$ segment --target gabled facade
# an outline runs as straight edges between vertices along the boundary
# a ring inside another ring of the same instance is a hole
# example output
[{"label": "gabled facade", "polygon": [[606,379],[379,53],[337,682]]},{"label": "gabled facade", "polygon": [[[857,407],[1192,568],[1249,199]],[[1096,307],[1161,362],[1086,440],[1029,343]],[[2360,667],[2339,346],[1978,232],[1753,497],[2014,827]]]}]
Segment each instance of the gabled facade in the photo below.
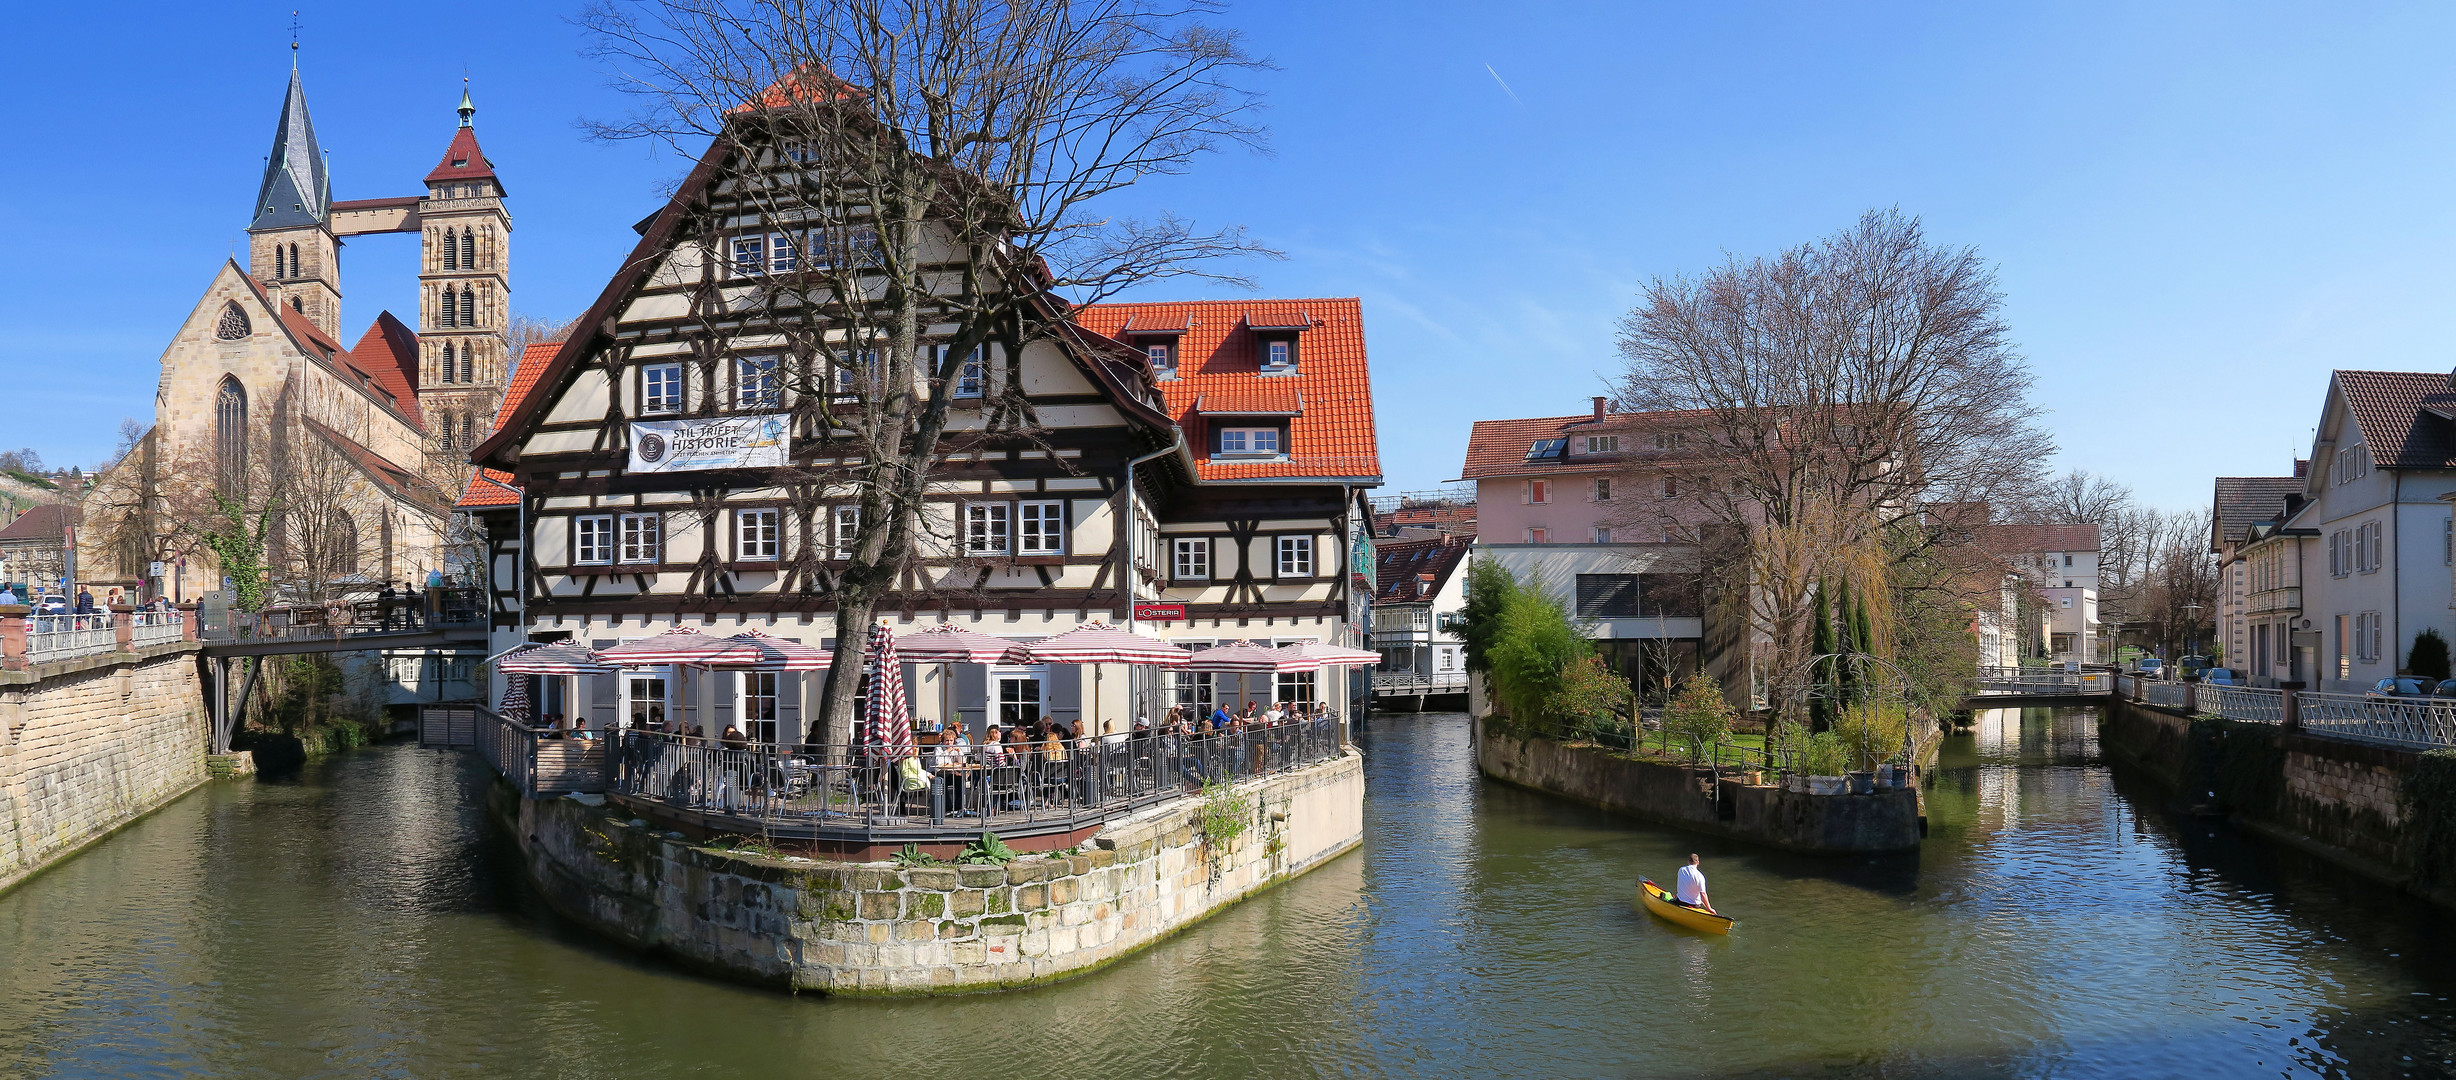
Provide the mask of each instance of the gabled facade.
[{"label": "gabled facade", "polygon": [[2247,665],[2272,681],[2300,682],[2314,691],[2357,692],[2400,671],[2416,637],[2428,630],[2456,641],[2456,578],[2449,563],[2456,550],[2449,499],[2456,494],[2456,393],[2447,374],[2342,370],[2333,372],[2298,499],[2280,507],[2280,519],[2249,525],[2240,555],[2246,571],[2245,607],[2267,609],[2247,615]]},{"label": "gabled facade", "polygon": [[1376,677],[1411,677],[1416,680],[1464,676],[1463,643],[1449,617],[1464,611],[1465,559],[1474,542],[1472,535],[1379,541],[1377,548],[1378,571],[1372,621],[1372,646],[1385,657]]},{"label": "gabled facade", "polygon": [[[920,516],[936,539],[876,609],[900,631],[942,622],[1025,640],[1056,634],[1088,622],[1125,623],[1187,645],[1248,638],[1364,645],[1372,566],[1363,492],[1379,481],[1360,307],[1354,299],[1066,306],[1052,298],[1015,355],[996,342],[949,392],[952,417]],[[713,326],[693,310],[746,311],[741,297],[823,271],[862,275],[861,262],[814,268],[797,240],[810,223],[793,212],[738,199],[719,178],[753,167],[728,155],[765,153],[751,132],[716,144],[642,235],[570,339],[525,359],[496,431],[471,456],[481,470],[460,503],[486,520],[497,597],[494,648],[560,637],[600,646],[682,625],[728,635],[746,627],[826,649],[835,643],[836,588],[867,523],[845,481],[858,457],[822,427],[839,397],[817,400],[768,377],[779,330],[756,314]],[[1229,693],[1350,703],[1346,686],[1269,680],[1233,687],[1190,674],[1158,688],[1080,668],[920,667],[906,673],[920,725],[1101,717],[1121,731],[1166,693],[1197,707]],[[801,743],[821,677],[699,674],[688,669],[601,680],[591,706],[600,729],[667,712],[709,735],[736,723],[761,742]],[[1012,387],[1039,422],[1030,434],[991,434],[984,404]],[[757,168],[793,168],[771,154]]]},{"label": "gabled facade", "polygon": [[[2297,560],[2285,558],[2289,545],[2269,544],[2254,559],[2249,549],[2255,541],[2275,538],[2276,526],[2302,499],[2306,488],[2309,461],[2297,458],[2290,476],[2215,478],[2209,552],[2215,557],[2218,581],[2216,630],[2223,667],[2243,669],[2254,685],[2273,685],[2279,677],[2271,670],[2290,654],[2289,629],[2277,629],[2299,614],[2300,572]],[[2255,535],[2255,526],[2268,525]]]}]

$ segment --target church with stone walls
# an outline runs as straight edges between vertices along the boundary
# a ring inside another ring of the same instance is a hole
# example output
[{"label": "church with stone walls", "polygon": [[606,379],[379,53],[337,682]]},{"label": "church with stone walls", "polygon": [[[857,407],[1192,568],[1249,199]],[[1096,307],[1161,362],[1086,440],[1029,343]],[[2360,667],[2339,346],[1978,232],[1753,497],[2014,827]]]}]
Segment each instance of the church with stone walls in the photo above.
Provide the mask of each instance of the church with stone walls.
[{"label": "church with stone walls", "polygon": [[[210,552],[184,549],[163,520],[181,484],[191,487],[188,503],[222,492],[279,485],[284,493],[266,553],[285,599],[308,601],[389,581],[421,583],[430,570],[461,577],[450,550],[451,497],[467,482],[467,451],[487,434],[508,378],[510,220],[502,180],[478,144],[472,99],[464,88],[448,143],[418,194],[336,201],[299,72],[294,64],[249,224],[248,266],[225,260],[162,354],[153,427],[136,450],[97,483],[79,545],[79,583],[136,597],[194,600],[223,586]],[[350,239],[377,234],[415,234],[419,243],[419,310],[413,327],[386,310],[369,319],[353,345],[345,347],[341,256]]]}]

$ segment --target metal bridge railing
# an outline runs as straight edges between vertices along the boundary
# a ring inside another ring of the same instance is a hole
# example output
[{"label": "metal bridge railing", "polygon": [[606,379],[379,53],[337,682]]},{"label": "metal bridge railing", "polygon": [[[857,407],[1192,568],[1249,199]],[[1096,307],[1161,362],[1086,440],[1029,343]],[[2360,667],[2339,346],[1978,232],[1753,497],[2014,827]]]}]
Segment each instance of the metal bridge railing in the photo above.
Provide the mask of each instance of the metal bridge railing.
[{"label": "metal bridge railing", "polygon": [[133,647],[140,648],[176,642],[182,639],[184,634],[184,615],[177,611],[140,611],[132,613],[132,630],[131,643]]},{"label": "metal bridge railing", "polygon": [[2456,701],[2405,701],[2332,693],[2299,693],[2297,697],[2300,728],[2311,734],[2423,749],[2456,746]]},{"label": "metal bridge railing", "polygon": [[1380,695],[1409,696],[1432,694],[1464,693],[1468,691],[1468,675],[1463,672],[1429,674],[1377,672],[1373,677],[1373,692]]},{"label": "metal bridge railing", "polygon": [[2048,669],[1991,667],[1981,669],[1978,684],[1980,693],[2006,696],[2023,695],[2110,695],[2115,689],[2114,674],[2106,672],[2059,672]]},{"label": "metal bridge railing", "polygon": [[106,611],[87,614],[34,615],[30,617],[27,639],[27,659],[35,664],[115,651],[118,644],[112,613]]}]

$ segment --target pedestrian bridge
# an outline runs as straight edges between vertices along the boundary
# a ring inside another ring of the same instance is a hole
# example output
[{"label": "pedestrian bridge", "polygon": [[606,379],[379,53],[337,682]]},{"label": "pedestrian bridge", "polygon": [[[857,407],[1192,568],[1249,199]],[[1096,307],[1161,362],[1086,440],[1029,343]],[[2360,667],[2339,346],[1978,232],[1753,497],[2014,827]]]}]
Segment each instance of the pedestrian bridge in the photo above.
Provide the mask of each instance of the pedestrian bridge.
[{"label": "pedestrian bridge", "polygon": [[2105,697],[2115,692],[2117,675],[2111,672],[2065,672],[2036,668],[1983,668],[1973,700],[1991,698],[2088,698]]}]

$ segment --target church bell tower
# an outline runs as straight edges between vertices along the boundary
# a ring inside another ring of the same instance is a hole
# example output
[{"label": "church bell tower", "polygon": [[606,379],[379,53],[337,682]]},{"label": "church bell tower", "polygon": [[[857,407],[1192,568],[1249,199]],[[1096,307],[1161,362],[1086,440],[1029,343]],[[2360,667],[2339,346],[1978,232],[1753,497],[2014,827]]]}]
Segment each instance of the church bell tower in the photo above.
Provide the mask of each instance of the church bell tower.
[{"label": "church bell tower", "polygon": [[508,245],[511,223],[503,201],[505,190],[479,145],[473,126],[475,107],[466,89],[457,110],[460,123],[441,161],[425,178],[427,192],[418,205],[422,239],[419,397],[429,431],[453,450],[472,448],[483,434],[475,429],[490,426],[505,386],[509,359],[503,336],[508,324]]},{"label": "church bell tower", "polygon": [[331,190],[327,166],[312,125],[294,55],[294,64],[275,136],[250,223],[250,273],[278,303],[292,307],[329,336],[338,338],[341,294],[338,285],[338,242],[331,226]]}]

